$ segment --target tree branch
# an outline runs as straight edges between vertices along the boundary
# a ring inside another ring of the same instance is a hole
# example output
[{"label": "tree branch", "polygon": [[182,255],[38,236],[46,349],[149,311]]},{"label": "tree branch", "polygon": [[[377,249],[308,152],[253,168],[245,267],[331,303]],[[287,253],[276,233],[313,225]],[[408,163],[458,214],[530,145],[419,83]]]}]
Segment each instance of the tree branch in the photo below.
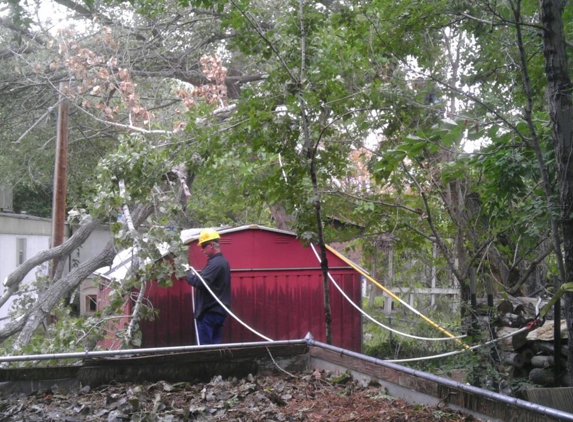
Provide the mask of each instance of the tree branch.
[{"label": "tree branch", "polygon": [[[40,293],[35,302],[23,316],[0,329],[0,343],[20,331],[18,338],[13,349],[17,350],[30,341],[32,335],[36,329],[62,298],[78,288],[82,281],[91,276],[97,269],[107,266],[111,266],[117,253],[113,240],[110,240],[99,254],[81,264],[75,269],[65,276],[51,284],[44,292]],[[153,211],[153,206],[145,205],[138,205],[132,214],[134,226],[139,227]],[[54,257],[54,249],[58,249],[61,254],[64,246],[69,247],[69,241],[56,248],[39,254],[50,259]],[[95,224],[96,220],[92,220],[88,225]],[[81,238],[87,239],[85,231]]]},{"label": "tree branch", "polygon": [[535,260],[531,262],[529,266],[518,282],[507,292],[512,295],[517,293],[521,287],[541,262],[554,251],[554,245],[550,244],[546,251],[540,254]]},{"label": "tree branch", "polygon": [[386,206],[392,208],[396,208],[403,209],[407,211],[418,215],[422,214],[421,210],[417,209],[413,209],[404,205],[400,204],[394,204],[382,201],[369,199],[361,197],[356,196],[345,192],[337,191],[325,191],[322,193],[326,194],[344,196],[358,201],[371,203],[379,205]]},{"label": "tree branch", "polygon": [[33,41],[41,46],[45,46],[46,42],[42,38],[36,34],[23,27],[17,26],[7,20],[7,19],[0,17],[0,26],[15,32],[24,37]]}]

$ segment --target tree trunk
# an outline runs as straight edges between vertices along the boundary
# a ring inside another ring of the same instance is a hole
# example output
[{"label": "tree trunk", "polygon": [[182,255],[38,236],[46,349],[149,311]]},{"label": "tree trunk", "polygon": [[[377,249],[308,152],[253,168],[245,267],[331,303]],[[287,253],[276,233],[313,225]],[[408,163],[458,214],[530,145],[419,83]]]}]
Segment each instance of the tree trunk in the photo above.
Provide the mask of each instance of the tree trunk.
[{"label": "tree trunk", "polygon": [[[534,356],[531,360],[531,364],[533,367],[540,368],[546,368],[554,365],[555,360],[553,356],[540,355],[538,356]],[[561,361],[561,365],[564,366],[565,364],[565,359],[561,358],[560,361]]]},{"label": "tree trunk", "polygon": [[[527,339],[526,341],[527,334],[526,332],[522,332],[515,335],[512,335],[499,341],[499,345],[500,349],[506,351],[515,351],[519,349],[527,344]],[[512,334],[519,330],[516,328],[502,327],[496,331],[497,338],[501,338]]]},{"label": "tree trunk", "polygon": [[[552,136],[557,159],[557,173],[562,221],[561,226],[563,244],[564,278],[561,283],[573,282],[573,219],[570,214],[573,206],[573,167],[569,161],[573,152],[573,126],[571,88],[572,88],[567,60],[565,36],[563,28],[563,12],[566,1],[540,0],[540,17],[543,28],[543,49],[545,60],[545,71],[548,84],[547,97],[549,101],[548,107],[552,125]],[[573,298],[571,293],[566,293],[564,315],[567,323],[569,338],[573,338]],[[568,367],[569,373],[573,373],[573,356],[571,347],[568,359]]]},{"label": "tree trunk", "polygon": [[[390,249],[388,253],[388,267],[387,276],[386,287],[390,288],[392,286],[394,278],[394,249]],[[384,302],[384,314],[390,318],[392,313],[392,306],[393,300],[390,296],[386,296]],[[392,334],[390,332],[390,337]]]},{"label": "tree trunk", "polygon": [[283,206],[278,203],[271,205],[270,208],[271,214],[275,223],[276,228],[282,230],[291,231],[291,224],[293,219],[292,216],[288,215],[285,210]]},{"label": "tree trunk", "polygon": [[520,368],[524,366],[525,363],[523,357],[520,353],[512,352],[504,352],[500,355],[502,363],[508,364],[514,367]]},{"label": "tree trunk", "polygon": [[[372,273],[372,277],[376,280],[378,280],[378,259],[379,247],[378,242],[375,242],[372,263],[372,267],[371,271]],[[369,288],[366,293],[368,297],[368,305],[371,309],[373,307],[375,302],[375,298],[377,295],[377,291],[375,285],[372,283],[368,283]]]}]

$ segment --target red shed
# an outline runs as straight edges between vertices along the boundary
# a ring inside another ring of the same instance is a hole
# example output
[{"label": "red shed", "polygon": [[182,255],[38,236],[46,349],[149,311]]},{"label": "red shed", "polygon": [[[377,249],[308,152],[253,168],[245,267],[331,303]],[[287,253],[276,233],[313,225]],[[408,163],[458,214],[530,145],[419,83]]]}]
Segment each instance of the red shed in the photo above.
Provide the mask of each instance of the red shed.
[{"label": "red shed", "polygon": [[[255,225],[219,230],[221,250],[230,263],[232,275],[232,298],[231,311],[247,325],[272,340],[303,339],[309,331],[318,341],[325,341],[326,337],[323,298],[322,275],[319,262],[312,248],[303,246],[296,237],[294,233]],[[160,347],[195,344],[194,326],[192,317],[191,288],[184,280],[174,278],[172,287],[159,287],[156,282],[149,282],[146,297],[160,313],[154,321],[142,322],[142,347]],[[332,336],[334,345],[355,351],[361,351],[361,315],[331,283]],[[354,303],[361,307],[361,275],[334,254],[328,252],[328,263],[331,276]],[[238,343],[264,340],[229,316],[223,331],[223,343]],[[182,231],[182,237],[189,246],[189,262],[197,271],[204,267],[206,259],[197,245],[197,239],[201,228]]]}]

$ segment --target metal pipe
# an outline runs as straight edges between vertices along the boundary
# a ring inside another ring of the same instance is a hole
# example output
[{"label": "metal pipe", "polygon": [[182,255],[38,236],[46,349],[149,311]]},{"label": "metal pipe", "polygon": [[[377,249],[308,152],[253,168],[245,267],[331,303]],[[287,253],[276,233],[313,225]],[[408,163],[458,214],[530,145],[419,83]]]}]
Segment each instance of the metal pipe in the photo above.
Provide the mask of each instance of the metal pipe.
[{"label": "metal pipe", "polygon": [[126,349],[122,350],[93,351],[65,353],[46,354],[11,356],[4,356],[0,357],[0,362],[13,362],[24,361],[49,360],[76,359],[115,356],[131,355],[158,354],[208,350],[216,350],[224,348],[252,347],[290,345],[297,344],[307,344],[303,338],[296,340],[285,340],[266,342],[233,343],[196,346],[197,345],[187,346],[179,346],[156,348]]},{"label": "metal pipe", "polygon": [[418,370],[413,369],[389,362],[323,343],[314,340],[311,335],[307,335],[306,339],[307,345],[314,346],[333,351],[341,355],[345,355],[378,365],[393,369],[420,378],[435,382],[451,388],[453,388],[474,394],[499,402],[539,414],[565,421],[573,422],[573,414],[562,411],[516,398],[511,397],[455,381]]}]

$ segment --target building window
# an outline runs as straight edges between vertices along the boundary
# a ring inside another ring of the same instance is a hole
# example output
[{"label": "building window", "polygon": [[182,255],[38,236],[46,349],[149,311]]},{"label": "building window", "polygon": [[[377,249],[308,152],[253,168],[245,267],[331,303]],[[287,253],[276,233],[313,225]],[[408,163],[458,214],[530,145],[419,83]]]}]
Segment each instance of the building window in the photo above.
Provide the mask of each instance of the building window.
[{"label": "building window", "polygon": [[17,266],[21,265],[26,261],[27,257],[27,239],[25,238],[17,238]]},{"label": "building window", "polygon": [[93,313],[97,311],[97,295],[86,295],[85,298],[86,302],[86,306],[85,308],[87,313]]}]

